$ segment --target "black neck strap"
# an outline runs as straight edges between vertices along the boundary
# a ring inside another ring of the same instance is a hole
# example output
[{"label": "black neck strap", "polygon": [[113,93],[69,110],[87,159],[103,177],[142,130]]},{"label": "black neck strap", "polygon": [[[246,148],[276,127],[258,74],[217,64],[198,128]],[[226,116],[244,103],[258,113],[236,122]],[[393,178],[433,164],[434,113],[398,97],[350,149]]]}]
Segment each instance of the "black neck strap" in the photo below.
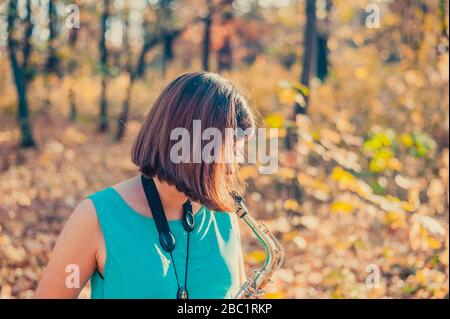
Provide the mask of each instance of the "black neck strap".
[{"label": "black neck strap", "polygon": [[170,230],[160,197],[155,184],[153,178],[147,178],[143,175],[141,175],[141,180],[147,200],[147,201],[152,212],[153,218],[159,234],[159,238],[161,246],[166,252],[170,253],[173,265],[178,288],[176,297],[179,299],[188,299],[187,284],[189,251],[189,243],[190,233],[194,228],[194,220],[191,203],[189,199],[183,204],[183,214],[182,221],[184,229],[187,231],[187,245],[186,260],[185,273],[184,286],[180,286],[178,275],[172,253],[175,247],[175,239]]},{"label": "black neck strap", "polygon": [[[169,252],[173,251],[175,244],[175,238],[171,233],[165,212],[157,189],[153,178],[148,178],[141,174],[141,180],[146,197],[153,216],[153,218],[159,234],[159,239],[162,247],[165,251]],[[183,204],[183,216],[182,221],[184,229],[189,233],[194,229],[194,221],[191,203],[189,199]]]},{"label": "black neck strap", "polygon": [[163,206],[155,184],[152,178],[148,178],[141,174],[141,179],[143,186],[144,191],[150,208],[152,213],[153,218],[159,234],[159,239],[162,247],[165,251],[170,252],[174,250],[175,244],[175,239],[171,233],[166,216],[164,212]]},{"label": "black neck strap", "polygon": [[157,224],[158,230],[163,231],[169,231],[169,226],[166,218],[161,200],[158,191],[154,182],[153,178],[148,178],[141,174],[141,179],[146,197],[156,224]]}]

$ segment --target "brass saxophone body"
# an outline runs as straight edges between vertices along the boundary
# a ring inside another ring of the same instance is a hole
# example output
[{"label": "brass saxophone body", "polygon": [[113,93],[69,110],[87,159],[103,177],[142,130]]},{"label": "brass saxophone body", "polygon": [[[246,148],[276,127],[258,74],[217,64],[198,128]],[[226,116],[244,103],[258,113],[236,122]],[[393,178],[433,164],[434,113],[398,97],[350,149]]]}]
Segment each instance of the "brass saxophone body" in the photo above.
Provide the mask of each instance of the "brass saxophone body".
[{"label": "brass saxophone body", "polygon": [[266,256],[265,262],[262,267],[254,272],[240,288],[234,299],[259,299],[263,298],[265,286],[270,283],[273,275],[282,265],[284,258],[284,250],[279,242],[271,232],[266,225],[257,222],[249,215],[248,210],[244,204],[243,199],[239,196],[235,196],[238,208],[236,213],[250,228],[256,236],[263,248]]}]

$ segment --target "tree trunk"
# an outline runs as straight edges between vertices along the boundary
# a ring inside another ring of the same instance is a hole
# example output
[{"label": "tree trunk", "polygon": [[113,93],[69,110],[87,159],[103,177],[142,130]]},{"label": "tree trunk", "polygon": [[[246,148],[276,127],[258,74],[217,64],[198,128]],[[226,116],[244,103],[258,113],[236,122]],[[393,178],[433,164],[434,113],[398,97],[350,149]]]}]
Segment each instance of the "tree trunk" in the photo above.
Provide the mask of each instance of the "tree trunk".
[{"label": "tree trunk", "polygon": [[[317,36],[316,0],[306,0],[306,21],[304,33],[304,50],[302,67],[302,71],[300,79],[301,84],[308,88],[310,87],[310,81],[315,61],[316,54]],[[297,144],[302,142],[298,137],[297,116],[300,114],[306,114],[308,106],[310,93],[309,90],[307,92],[303,91],[304,105],[300,105],[296,101],[294,109],[294,125],[288,128],[287,133],[285,138],[286,152],[290,159],[290,163],[286,163],[288,166],[293,167],[296,173],[291,183],[288,187],[288,196],[296,201],[300,199],[302,195],[302,189],[296,177],[299,165],[299,155],[296,149]],[[295,213],[289,210],[288,215],[294,214]]]},{"label": "tree trunk", "polygon": [[[317,41],[316,4],[316,0],[306,0],[306,13],[307,17],[304,34],[304,51],[302,67],[302,71],[300,81],[303,85],[309,88],[314,62]],[[295,105],[295,115],[300,114],[306,114],[309,102],[309,94],[304,94],[305,105],[302,106],[297,103]]]},{"label": "tree trunk", "polygon": [[101,83],[100,110],[99,117],[99,131],[103,132],[107,131],[109,127],[108,114],[108,105],[106,93],[107,89],[108,65],[108,51],[106,43],[107,21],[109,17],[110,13],[110,0],[103,0],[103,10],[100,23],[101,27],[101,35],[99,44],[100,58],[101,78],[102,76]]},{"label": "tree trunk", "polygon": [[162,42],[161,68],[163,77],[165,77],[168,65],[172,61],[173,57],[173,42],[175,38],[172,35],[170,31],[174,23],[173,14],[173,10],[171,6],[174,1],[172,0],[160,0],[160,7],[157,11],[158,18],[156,22],[156,32],[161,31],[163,35]]},{"label": "tree trunk", "polygon": [[25,23],[25,27],[23,43],[24,43],[23,50],[23,56],[22,67],[23,65],[25,79],[27,82],[31,80],[32,76],[32,73],[29,66],[29,59],[31,55],[32,51],[31,36],[33,32],[34,26],[31,19],[32,15],[31,0],[27,0],[26,5],[26,10],[27,14],[24,21]]},{"label": "tree trunk", "polygon": [[123,32],[123,54],[125,57],[125,69],[129,76],[129,82],[124,102],[123,103],[121,112],[118,119],[118,125],[117,132],[115,137],[116,141],[120,141],[125,134],[126,124],[127,123],[130,106],[132,89],[136,76],[133,69],[132,62],[132,56],[131,47],[129,41],[128,33],[129,27],[129,16],[128,7],[125,7],[124,18],[123,17],[125,27]]},{"label": "tree trunk", "polygon": [[329,65],[328,52],[329,54],[328,45],[328,41],[330,29],[330,17],[332,6],[332,0],[326,0],[326,16],[318,21],[317,51],[317,64],[316,73],[318,78],[322,81],[324,81],[328,74]]},{"label": "tree trunk", "polygon": [[208,71],[210,70],[209,59],[210,55],[211,43],[211,31],[212,19],[211,0],[208,0],[208,11],[207,15],[204,20],[204,27],[202,55],[202,62],[203,70]]},{"label": "tree trunk", "polygon": [[173,42],[174,38],[172,36],[170,32],[166,32],[166,34],[164,37],[163,43],[162,62],[162,73],[165,78],[167,67],[169,63],[173,58]]},{"label": "tree trunk", "polygon": [[318,78],[323,82],[328,74],[328,56],[327,35],[325,34],[319,34],[317,38],[317,66],[316,73]]},{"label": "tree trunk", "polygon": [[[35,146],[32,130],[32,127],[29,118],[29,111],[27,99],[27,78],[24,71],[28,68],[28,65],[20,65],[17,56],[17,43],[13,35],[15,23],[17,15],[17,0],[10,0],[8,7],[8,14],[7,18],[8,22],[7,26],[8,34],[7,38],[8,48],[8,53],[13,73],[14,81],[18,97],[18,121],[21,134],[21,141],[20,146],[26,148]],[[27,0],[27,8],[31,7],[29,2],[32,0]],[[26,14],[31,15],[31,10]],[[29,41],[28,37],[25,41]],[[25,51],[26,44],[24,48]],[[31,50],[30,46],[29,50]]]},{"label": "tree trunk", "polygon": [[69,115],[69,121],[71,122],[75,122],[77,117],[77,109],[75,97],[75,93],[73,87],[73,83],[71,83],[71,87],[69,89],[69,94],[68,92],[69,100],[69,104],[70,108]]},{"label": "tree trunk", "polygon": [[217,52],[218,59],[218,63],[217,68],[218,68],[218,72],[226,71],[227,70],[231,70],[233,65],[233,54],[232,49],[231,36],[230,35],[226,35],[222,46]]},{"label": "tree trunk", "polygon": [[[305,0],[306,8],[306,23],[304,29],[304,49],[302,65],[302,70],[300,78],[300,82],[306,87],[309,88],[314,62],[315,53],[317,42],[316,0]],[[310,93],[308,89],[308,92],[302,92],[304,104],[302,105],[295,101],[293,116],[294,125],[289,127],[287,129],[287,133],[285,139],[285,146],[288,151],[292,151],[298,143],[298,137],[297,128],[295,125],[297,119],[297,115],[302,114],[306,114],[309,102],[309,97]]]},{"label": "tree trunk", "polygon": [[130,77],[130,81],[127,90],[125,99],[122,106],[122,110],[119,117],[118,122],[118,130],[116,136],[116,141],[120,141],[124,135],[128,118],[132,90],[134,82],[134,78]]},{"label": "tree trunk", "polygon": [[52,73],[59,74],[59,59],[56,51],[55,42],[57,35],[57,15],[56,8],[55,4],[53,0],[48,0],[48,27],[49,31],[48,46],[48,55],[47,59],[46,70],[48,74]]},{"label": "tree trunk", "polygon": [[107,89],[107,80],[105,76],[103,76],[101,82],[101,89],[100,104],[99,125],[99,131],[101,132],[105,132],[109,129],[108,112],[108,106],[106,93]]},{"label": "tree trunk", "polygon": [[[76,45],[78,38],[78,30],[80,29],[74,27],[70,30],[69,37],[69,46],[71,50],[71,57],[68,63],[67,69],[67,73],[72,77],[77,67],[76,51]],[[69,112],[69,122],[75,122],[77,117],[77,106],[75,97],[74,82],[73,77],[71,80],[68,96],[70,109]]]},{"label": "tree trunk", "polygon": [[51,101],[50,96],[52,89],[52,85],[49,79],[50,74],[55,74],[60,76],[59,64],[59,60],[56,49],[55,45],[55,41],[57,36],[57,14],[55,5],[54,0],[48,0],[48,7],[47,11],[48,15],[48,28],[49,32],[48,43],[48,52],[47,59],[45,65],[45,72],[44,79],[45,83],[46,95],[44,103],[45,108],[49,108],[51,105]]},{"label": "tree trunk", "polygon": [[233,66],[233,54],[232,41],[231,37],[233,33],[234,14],[233,11],[232,0],[221,0],[222,9],[224,10],[222,14],[222,27],[226,29],[226,33],[223,40],[222,46],[218,49],[217,54],[217,64],[218,72],[226,71],[227,70],[231,70]]}]

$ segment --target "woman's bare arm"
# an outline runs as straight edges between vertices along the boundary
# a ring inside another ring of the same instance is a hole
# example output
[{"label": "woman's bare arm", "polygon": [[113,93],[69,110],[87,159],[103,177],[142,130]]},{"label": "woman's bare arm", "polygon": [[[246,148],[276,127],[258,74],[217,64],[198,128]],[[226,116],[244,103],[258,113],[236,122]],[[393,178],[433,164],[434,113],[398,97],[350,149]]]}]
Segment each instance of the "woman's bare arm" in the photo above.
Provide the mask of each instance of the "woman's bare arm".
[{"label": "woman's bare arm", "polygon": [[84,200],[75,209],[69,218],[60,235],[51,254],[49,262],[44,271],[35,294],[35,298],[77,298],[81,290],[97,267],[96,259],[99,244],[103,239],[93,203],[89,200]]}]

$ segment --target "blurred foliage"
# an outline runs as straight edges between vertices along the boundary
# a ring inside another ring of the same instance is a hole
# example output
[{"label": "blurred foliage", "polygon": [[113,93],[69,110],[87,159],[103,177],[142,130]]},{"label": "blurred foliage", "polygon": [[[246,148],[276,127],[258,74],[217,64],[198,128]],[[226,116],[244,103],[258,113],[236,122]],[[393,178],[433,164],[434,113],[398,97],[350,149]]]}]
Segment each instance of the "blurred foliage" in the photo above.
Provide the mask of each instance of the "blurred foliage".
[{"label": "blurred foliage", "polygon": [[[352,0],[334,0],[330,19],[332,26],[329,36],[330,73],[324,83],[315,79],[309,89],[299,84],[303,6],[294,1],[285,6],[259,8],[256,32],[235,37],[237,66],[224,74],[246,91],[263,116],[263,125],[279,129],[280,167],[275,175],[260,175],[255,166],[244,166],[240,173],[248,185],[247,202],[253,215],[268,225],[281,240],[286,250],[286,261],[265,296],[269,298],[448,298],[449,263],[448,259],[449,155],[448,50],[443,49],[438,1],[424,1],[428,10],[409,9],[408,0],[382,4],[380,28],[366,28],[361,18],[368,1]],[[109,135],[98,134],[95,127],[100,86],[99,71],[92,57],[96,52],[88,33],[81,34],[80,67],[74,76],[60,79],[36,77],[30,88],[30,101],[38,148],[34,150],[19,150],[16,145],[19,134],[14,122],[15,95],[6,54],[0,49],[0,290],[0,298],[31,297],[58,233],[75,205],[89,194],[137,173],[128,156],[131,144],[143,116],[162,88],[179,73],[199,68],[198,56],[201,30],[193,27],[175,45],[175,57],[165,75],[158,70],[156,50],[149,55],[153,60],[145,78],[134,85],[130,118],[124,140],[115,144]],[[111,116],[117,118],[129,79],[116,67],[108,89]],[[263,252],[246,227],[242,226],[246,264],[249,271],[264,260]],[[67,97],[70,87],[75,90],[79,116],[76,123],[66,122],[69,105]],[[380,270],[380,286],[374,289],[365,285],[368,265],[377,265]],[[251,64],[244,64],[248,38],[264,47]],[[298,143],[293,150],[285,151],[283,140],[291,127],[297,127]],[[309,97],[308,115],[292,119],[292,106],[296,102],[302,105],[305,96]],[[42,106],[49,86],[53,105],[50,112]],[[237,19],[244,30],[250,13],[243,10]],[[291,54],[298,57],[296,63],[289,62]],[[81,296],[88,296],[89,286]],[[184,12],[178,19],[186,20]]]}]

